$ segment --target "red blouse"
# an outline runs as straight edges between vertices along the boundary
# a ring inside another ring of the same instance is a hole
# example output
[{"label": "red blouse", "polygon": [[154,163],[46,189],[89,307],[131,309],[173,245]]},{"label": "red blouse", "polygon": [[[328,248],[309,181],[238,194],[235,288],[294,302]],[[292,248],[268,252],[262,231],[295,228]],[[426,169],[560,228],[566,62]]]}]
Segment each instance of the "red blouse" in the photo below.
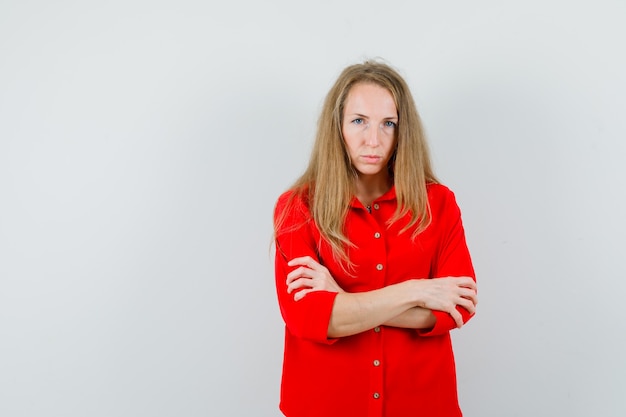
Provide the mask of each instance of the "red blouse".
[{"label": "red blouse", "polygon": [[[351,336],[334,339],[327,339],[327,330],[336,293],[320,291],[310,293],[297,302],[287,293],[286,276],[293,268],[286,265],[290,259],[309,255],[327,267],[339,285],[347,292],[365,292],[414,278],[433,278],[451,276],[475,276],[465,239],[460,212],[452,192],[443,185],[434,184],[427,186],[432,219],[428,228],[412,240],[410,231],[399,233],[409,219],[403,219],[388,226],[387,222],[395,213],[397,202],[394,188],[375,201],[370,213],[356,198],[352,201],[346,221],[346,234],[355,245],[347,253],[356,267],[353,276],[347,275],[333,258],[330,246],[322,240],[305,201],[297,199],[276,237],[275,275],[280,310],[286,325],[280,409],[288,417],[414,416],[433,417],[458,417],[462,415],[457,399],[455,367],[449,331],[456,327],[452,317],[447,313],[435,311],[436,325],[428,331],[382,326]],[[282,195],[277,202],[275,216],[284,211],[291,191]],[[458,306],[465,322],[470,318],[468,311]]]}]

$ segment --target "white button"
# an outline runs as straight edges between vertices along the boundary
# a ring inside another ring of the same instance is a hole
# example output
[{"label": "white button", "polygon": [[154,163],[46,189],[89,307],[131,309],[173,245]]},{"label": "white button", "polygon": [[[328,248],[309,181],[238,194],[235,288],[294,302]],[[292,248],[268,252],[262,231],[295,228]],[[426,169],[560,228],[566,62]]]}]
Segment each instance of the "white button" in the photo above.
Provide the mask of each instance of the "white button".
[{"label": "white button", "polygon": [[381,264],[377,264],[376,267],[377,270],[380,271],[383,269],[383,265]]},{"label": "white button", "polygon": [[380,398],[380,394],[376,392],[373,394],[373,398],[375,399],[379,399]]},{"label": "white button", "polygon": [[374,237],[378,239],[379,237],[380,239],[381,234],[378,232],[377,231],[374,235]]},{"label": "white button", "polygon": [[373,205],[373,208],[377,210],[379,209],[379,205],[377,203]]},{"label": "white button", "polygon": [[378,326],[374,328],[374,331],[378,333],[379,331],[380,333],[381,328],[380,330],[380,326],[379,328]]},{"label": "white button", "polygon": [[374,366],[378,367],[380,365],[380,361],[378,360],[374,360],[373,363]]}]

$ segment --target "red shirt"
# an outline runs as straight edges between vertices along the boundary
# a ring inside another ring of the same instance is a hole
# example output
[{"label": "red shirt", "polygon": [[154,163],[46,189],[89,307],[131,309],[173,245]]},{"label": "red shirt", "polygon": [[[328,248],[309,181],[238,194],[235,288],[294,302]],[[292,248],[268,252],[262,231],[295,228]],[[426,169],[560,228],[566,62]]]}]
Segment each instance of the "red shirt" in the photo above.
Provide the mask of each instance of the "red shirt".
[{"label": "red shirt", "polygon": [[[371,213],[354,197],[346,219],[345,232],[355,247],[348,250],[349,257],[356,266],[353,276],[348,275],[334,259],[329,244],[322,240],[305,201],[299,198],[278,233],[275,266],[276,283],[280,310],[286,325],[280,409],[288,417],[362,417],[387,416],[458,417],[462,415],[457,400],[455,367],[449,331],[456,327],[452,317],[447,313],[435,311],[436,325],[428,331],[382,326],[351,336],[334,339],[327,339],[328,325],[336,293],[321,291],[310,293],[297,303],[286,290],[286,276],[293,268],[286,265],[290,259],[309,255],[327,267],[339,285],[347,292],[361,292],[373,290],[414,278],[433,278],[449,276],[475,276],[465,239],[460,212],[452,192],[443,185],[434,184],[427,186],[432,219],[431,225],[413,240],[411,230],[400,233],[408,218],[396,222],[388,227],[387,222],[395,213],[397,202],[394,187],[372,204]],[[275,215],[285,209],[291,190],[279,197]],[[466,322],[471,316],[465,309],[458,307]]]}]

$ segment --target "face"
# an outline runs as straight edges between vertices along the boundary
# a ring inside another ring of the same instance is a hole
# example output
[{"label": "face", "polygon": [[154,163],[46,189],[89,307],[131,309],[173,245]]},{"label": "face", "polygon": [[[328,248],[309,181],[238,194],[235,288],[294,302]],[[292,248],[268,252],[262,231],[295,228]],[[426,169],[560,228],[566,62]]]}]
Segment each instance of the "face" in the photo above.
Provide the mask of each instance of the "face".
[{"label": "face", "polygon": [[397,133],[398,113],[391,93],[383,87],[369,83],[360,83],[353,86],[349,92],[344,105],[342,132],[351,161],[361,179],[388,179],[387,164],[395,149]]}]

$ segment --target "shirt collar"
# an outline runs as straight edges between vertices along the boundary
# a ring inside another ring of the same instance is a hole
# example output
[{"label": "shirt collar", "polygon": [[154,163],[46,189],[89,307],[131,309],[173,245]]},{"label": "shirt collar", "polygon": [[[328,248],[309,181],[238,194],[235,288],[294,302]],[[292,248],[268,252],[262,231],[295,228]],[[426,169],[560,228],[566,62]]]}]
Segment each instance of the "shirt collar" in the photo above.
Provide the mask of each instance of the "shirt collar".
[{"label": "shirt collar", "polygon": [[[375,203],[379,203],[383,201],[391,201],[396,200],[396,196],[395,185],[394,185],[384,194],[372,202]],[[366,208],[354,195],[350,202],[350,207],[355,208]]]}]

